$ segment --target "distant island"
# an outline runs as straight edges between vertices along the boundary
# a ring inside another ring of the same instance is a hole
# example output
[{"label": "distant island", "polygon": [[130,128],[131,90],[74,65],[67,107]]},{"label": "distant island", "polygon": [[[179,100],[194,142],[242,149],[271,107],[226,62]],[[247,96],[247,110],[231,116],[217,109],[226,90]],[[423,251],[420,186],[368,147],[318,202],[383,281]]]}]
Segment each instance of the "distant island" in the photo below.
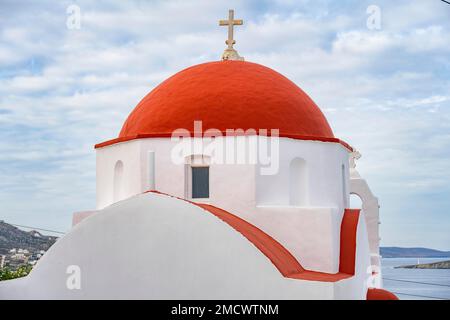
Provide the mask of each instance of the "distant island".
[{"label": "distant island", "polygon": [[450,269],[450,260],[448,260],[446,261],[437,262],[431,263],[419,264],[413,265],[409,265],[394,267],[397,268],[418,269]]},{"label": "distant island", "polygon": [[383,258],[445,258],[450,257],[450,251],[442,251],[426,248],[422,248],[418,247],[414,248],[390,247],[380,247],[380,253]]}]

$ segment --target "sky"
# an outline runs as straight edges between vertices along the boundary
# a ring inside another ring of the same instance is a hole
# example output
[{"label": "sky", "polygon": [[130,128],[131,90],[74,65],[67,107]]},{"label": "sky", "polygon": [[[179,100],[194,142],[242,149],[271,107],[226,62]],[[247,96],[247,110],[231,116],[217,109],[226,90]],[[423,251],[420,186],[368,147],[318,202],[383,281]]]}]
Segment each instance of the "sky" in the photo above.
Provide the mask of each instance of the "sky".
[{"label": "sky", "polygon": [[[336,136],[354,146],[362,155],[356,168],[368,182],[381,204],[381,244],[385,246],[428,247],[450,251],[450,5],[440,0],[327,1],[323,0],[231,1],[189,0],[167,1],[38,1],[0,0],[0,221],[64,231],[70,230],[72,212],[95,209],[95,144],[116,137],[127,116],[140,100],[159,83],[171,75],[191,65],[219,59],[225,47],[226,29],[218,26],[218,20],[228,18],[228,9],[235,8],[235,18],[244,19],[244,25],[235,29],[236,48],[246,60],[266,65],[287,76],[309,94],[325,114]],[[80,20],[73,20],[74,8],[80,10]]]}]

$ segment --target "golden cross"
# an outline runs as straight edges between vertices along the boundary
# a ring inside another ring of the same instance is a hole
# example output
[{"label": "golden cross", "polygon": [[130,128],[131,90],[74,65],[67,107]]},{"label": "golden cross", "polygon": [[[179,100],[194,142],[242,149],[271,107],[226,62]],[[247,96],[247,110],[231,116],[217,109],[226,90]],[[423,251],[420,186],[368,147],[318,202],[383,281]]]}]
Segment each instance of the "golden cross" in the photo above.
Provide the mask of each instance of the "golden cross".
[{"label": "golden cross", "polygon": [[237,42],[233,39],[233,31],[234,25],[243,25],[243,20],[234,20],[234,10],[230,9],[229,12],[229,16],[228,20],[220,20],[219,23],[220,26],[228,26],[228,39],[225,43],[228,45],[228,49],[233,49],[233,45]]}]

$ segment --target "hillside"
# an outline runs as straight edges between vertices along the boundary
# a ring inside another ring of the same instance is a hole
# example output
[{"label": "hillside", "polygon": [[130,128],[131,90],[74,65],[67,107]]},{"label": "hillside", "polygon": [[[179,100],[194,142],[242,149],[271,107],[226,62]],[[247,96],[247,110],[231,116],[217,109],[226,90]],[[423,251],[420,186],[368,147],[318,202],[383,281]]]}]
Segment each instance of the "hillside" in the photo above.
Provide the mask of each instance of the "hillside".
[{"label": "hillside", "polygon": [[426,248],[412,248],[390,247],[380,247],[380,253],[383,258],[401,258],[399,257],[406,258],[410,257],[413,258],[435,258],[450,257],[450,251],[442,251]]},{"label": "hillside", "polygon": [[14,248],[19,249],[26,249],[31,252],[36,252],[40,250],[46,251],[57,239],[57,237],[50,236],[46,236],[36,231],[23,231],[16,227],[6,223],[0,220],[0,255],[6,255],[9,251]]}]

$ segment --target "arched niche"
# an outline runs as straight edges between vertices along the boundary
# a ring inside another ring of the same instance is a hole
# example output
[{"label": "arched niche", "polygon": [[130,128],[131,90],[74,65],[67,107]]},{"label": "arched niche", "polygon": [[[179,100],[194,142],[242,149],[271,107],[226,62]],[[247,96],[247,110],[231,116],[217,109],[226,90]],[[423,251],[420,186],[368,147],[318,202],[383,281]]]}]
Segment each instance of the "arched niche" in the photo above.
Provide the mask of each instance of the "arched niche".
[{"label": "arched niche", "polygon": [[289,204],[292,206],[303,206],[307,205],[308,201],[308,175],[306,161],[301,158],[296,158],[291,161],[289,168]]},{"label": "arched niche", "polygon": [[114,202],[116,202],[122,200],[124,196],[123,174],[124,170],[124,166],[122,161],[118,160],[114,166],[113,197]]}]

